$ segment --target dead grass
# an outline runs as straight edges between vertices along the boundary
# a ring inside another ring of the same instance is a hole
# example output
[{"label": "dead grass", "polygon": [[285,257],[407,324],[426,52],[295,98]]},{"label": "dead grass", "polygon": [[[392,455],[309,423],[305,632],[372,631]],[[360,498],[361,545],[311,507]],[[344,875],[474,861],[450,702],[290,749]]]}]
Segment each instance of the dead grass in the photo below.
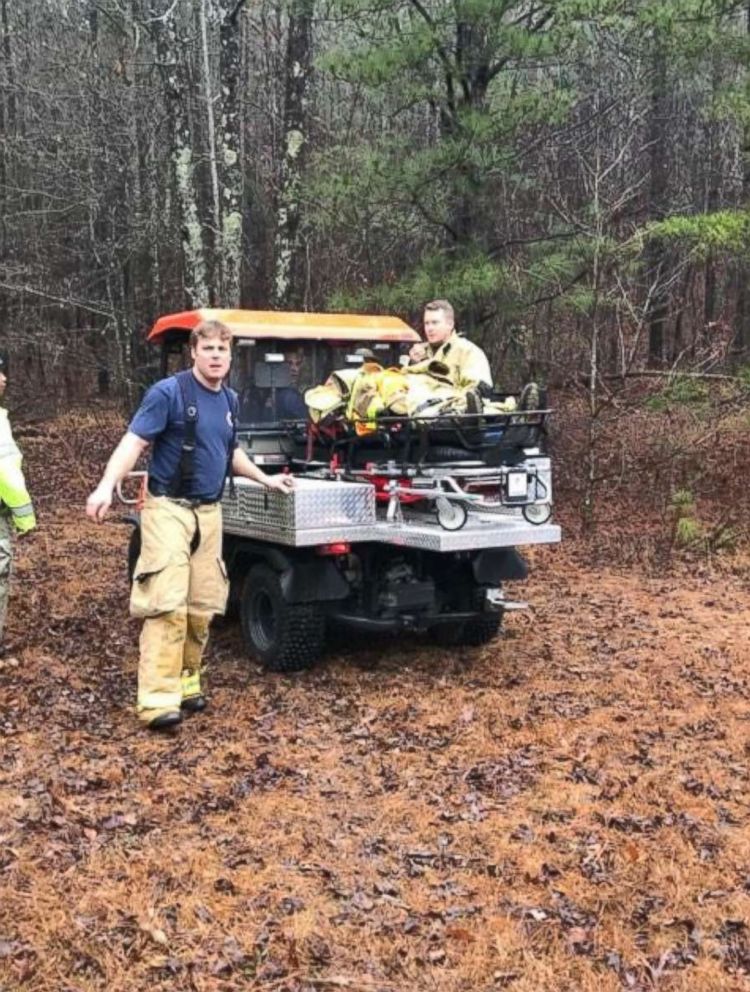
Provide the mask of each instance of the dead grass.
[{"label": "dead grass", "polygon": [[24,441],[43,511],[41,530],[21,551],[9,634],[19,648],[0,670],[0,889],[0,988],[12,992],[174,989],[221,992],[238,989],[484,992],[740,991],[750,982],[750,832],[748,825],[750,686],[750,589],[747,557],[677,561],[659,574],[588,561],[579,541],[532,552],[533,575],[520,593],[533,604],[529,614],[509,616],[504,638],[480,650],[436,650],[414,640],[380,642],[334,655],[316,670],[293,679],[263,674],[244,654],[234,625],[218,623],[211,647],[211,711],[186,723],[176,739],[152,739],[140,729],[132,712],[138,626],[126,618],[125,529],[115,524],[89,530],[82,517],[83,497],[114,437],[84,419],[67,443],[83,466],[83,481],[66,485],[67,467],[41,437]]}]

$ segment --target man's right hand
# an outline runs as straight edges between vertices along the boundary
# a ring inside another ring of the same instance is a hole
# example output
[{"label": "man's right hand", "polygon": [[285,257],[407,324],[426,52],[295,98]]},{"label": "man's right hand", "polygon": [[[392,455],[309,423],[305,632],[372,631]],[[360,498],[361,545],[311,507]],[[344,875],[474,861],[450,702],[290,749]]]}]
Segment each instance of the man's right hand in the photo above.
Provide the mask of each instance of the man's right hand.
[{"label": "man's right hand", "polygon": [[87,500],[86,507],[86,513],[89,518],[101,523],[104,519],[111,506],[113,495],[113,488],[101,483],[90,495]]}]

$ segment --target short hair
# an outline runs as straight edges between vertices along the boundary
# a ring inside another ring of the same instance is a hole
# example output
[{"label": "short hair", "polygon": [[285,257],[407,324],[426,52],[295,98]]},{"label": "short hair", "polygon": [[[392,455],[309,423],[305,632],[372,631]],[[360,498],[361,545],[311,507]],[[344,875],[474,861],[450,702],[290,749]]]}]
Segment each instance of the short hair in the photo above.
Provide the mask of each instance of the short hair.
[{"label": "short hair", "polygon": [[223,341],[231,341],[232,337],[232,332],[225,324],[218,320],[212,319],[208,319],[200,322],[191,332],[189,340],[189,344],[191,348],[195,348],[200,340],[218,337]]},{"label": "short hair", "polygon": [[455,320],[454,308],[450,302],[444,299],[438,299],[427,303],[424,308],[425,311],[432,311],[443,310],[448,318],[452,320]]}]

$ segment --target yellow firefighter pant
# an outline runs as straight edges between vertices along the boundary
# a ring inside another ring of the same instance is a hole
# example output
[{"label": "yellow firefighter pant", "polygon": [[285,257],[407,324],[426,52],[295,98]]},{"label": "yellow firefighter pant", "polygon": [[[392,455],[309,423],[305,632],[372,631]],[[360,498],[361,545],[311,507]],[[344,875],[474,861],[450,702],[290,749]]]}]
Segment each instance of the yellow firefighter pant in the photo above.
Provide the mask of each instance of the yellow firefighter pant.
[{"label": "yellow firefighter pant", "polygon": [[225,611],[228,591],[226,573],[221,556],[221,507],[217,504],[192,507],[165,497],[155,497],[148,495],[141,516],[142,547],[134,574],[130,603],[130,614],[144,619],[140,642],[137,707],[141,719],[146,723],[166,712],[179,710],[182,699],[200,694],[201,661],[208,638],[208,628],[212,615]]}]

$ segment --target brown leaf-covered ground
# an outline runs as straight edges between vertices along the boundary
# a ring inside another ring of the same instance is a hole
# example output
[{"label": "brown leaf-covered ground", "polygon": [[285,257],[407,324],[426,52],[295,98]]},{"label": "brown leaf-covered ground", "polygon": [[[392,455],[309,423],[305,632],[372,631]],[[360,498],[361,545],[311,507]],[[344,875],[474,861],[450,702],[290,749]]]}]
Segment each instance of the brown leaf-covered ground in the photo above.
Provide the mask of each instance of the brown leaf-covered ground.
[{"label": "brown leaf-covered ground", "polygon": [[[12,649],[0,670],[0,988],[9,992],[169,989],[310,992],[329,989],[554,992],[740,990],[750,988],[750,567],[742,552],[709,560],[698,556],[660,568],[622,564],[627,555],[592,564],[595,543],[577,537],[570,512],[567,542],[557,549],[534,549],[532,578],[516,591],[532,604],[529,612],[509,615],[503,638],[485,649],[437,650],[412,637],[336,649],[317,670],[292,678],[265,674],[244,654],[236,626],[220,621],[209,651],[211,710],[186,722],[176,738],[156,738],[141,730],[132,711],[138,627],[126,614],[125,527],[115,522],[89,528],[82,515],[83,500],[117,434],[112,416],[90,414],[25,429],[21,435],[41,512],[39,532],[20,546],[9,632]],[[640,536],[618,519],[618,543]]]}]

